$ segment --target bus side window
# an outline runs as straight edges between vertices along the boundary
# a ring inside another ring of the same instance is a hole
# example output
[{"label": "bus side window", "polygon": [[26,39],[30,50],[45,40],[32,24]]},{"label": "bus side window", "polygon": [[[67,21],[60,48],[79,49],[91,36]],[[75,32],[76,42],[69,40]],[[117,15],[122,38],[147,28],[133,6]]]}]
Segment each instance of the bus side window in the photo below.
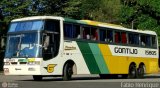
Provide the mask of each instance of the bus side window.
[{"label": "bus side window", "polygon": [[104,29],[100,29],[100,41],[105,41],[106,42],[107,41],[106,36],[106,30]]},{"label": "bus side window", "polygon": [[146,46],[152,47],[151,46],[151,40],[150,36],[146,36]]},{"label": "bus side window", "polygon": [[122,43],[125,44],[127,43],[127,37],[126,32],[122,32],[121,35],[122,39],[121,37],[122,41]]},{"label": "bus side window", "polygon": [[81,39],[82,38],[81,35],[80,30],[80,26],[78,25],[73,25],[73,38]]},{"label": "bus side window", "polygon": [[138,45],[139,45],[139,34],[132,33],[128,33],[128,38],[129,44]]},{"label": "bus side window", "polygon": [[157,47],[156,38],[157,37],[153,36],[151,38],[152,43],[152,47]]},{"label": "bus side window", "polygon": [[91,39],[94,40],[98,40],[98,29],[96,28],[91,28]]},{"label": "bus side window", "polygon": [[71,38],[73,38],[73,29],[72,24],[66,24],[65,22],[64,27],[64,37]]},{"label": "bus side window", "polygon": [[121,43],[121,33],[119,32],[115,32],[115,43]]},{"label": "bus side window", "polygon": [[107,37],[106,41],[109,42],[113,42],[113,31],[109,30],[107,30]]},{"label": "bus side window", "polygon": [[90,27],[83,27],[83,39],[90,39],[91,38],[90,35]]},{"label": "bus side window", "polygon": [[141,44],[142,46],[146,46],[146,39],[145,35],[141,35]]}]

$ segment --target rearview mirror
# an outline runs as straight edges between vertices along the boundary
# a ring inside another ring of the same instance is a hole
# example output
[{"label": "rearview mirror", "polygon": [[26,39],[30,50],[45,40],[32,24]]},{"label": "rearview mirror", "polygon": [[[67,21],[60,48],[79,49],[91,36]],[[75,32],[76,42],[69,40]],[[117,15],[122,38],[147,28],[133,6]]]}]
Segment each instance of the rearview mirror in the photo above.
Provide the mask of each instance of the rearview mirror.
[{"label": "rearview mirror", "polygon": [[50,40],[50,36],[46,35],[45,34],[43,38],[44,38],[43,46],[45,50],[47,50],[49,45]]}]

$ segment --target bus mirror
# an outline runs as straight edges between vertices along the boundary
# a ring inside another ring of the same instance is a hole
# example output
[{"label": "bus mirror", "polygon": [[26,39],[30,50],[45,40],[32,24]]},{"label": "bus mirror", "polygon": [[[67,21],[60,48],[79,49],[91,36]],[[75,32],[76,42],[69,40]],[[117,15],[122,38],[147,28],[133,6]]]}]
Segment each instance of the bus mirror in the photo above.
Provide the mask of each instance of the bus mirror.
[{"label": "bus mirror", "polygon": [[1,41],[1,46],[0,47],[3,49],[5,46],[5,40],[2,36]]},{"label": "bus mirror", "polygon": [[44,41],[43,46],[46,51],[49,45],[50,36],[45,35],[44,37]]}]

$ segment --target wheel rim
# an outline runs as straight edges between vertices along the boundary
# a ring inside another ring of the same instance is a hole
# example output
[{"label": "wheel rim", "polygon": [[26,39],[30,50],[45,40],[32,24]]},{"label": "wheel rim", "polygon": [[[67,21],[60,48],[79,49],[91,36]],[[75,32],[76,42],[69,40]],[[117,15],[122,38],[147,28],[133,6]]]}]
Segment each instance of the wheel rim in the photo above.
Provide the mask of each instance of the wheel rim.
[{"label": "wheel rim", "polygon": [[68,71],[69,72],[67,72],[70,77],[73,73],[72,68],[73,67],[69,66]]},{"label": "wheel rim", "polygon": [[143,77],[145,72],[144,67],[145,66],[140,66],[140,68],[138,70],[138,75],[139,77]]},{"label": "wheel rim", "polygon": [[130,69],[129,78],[135,78],[136,76],[136,71],[135,67],[131,67]]},{"label": "wheel rim", "polygon": [[131,74],[134,78],[136,73],[134,67],[131,72]]}]

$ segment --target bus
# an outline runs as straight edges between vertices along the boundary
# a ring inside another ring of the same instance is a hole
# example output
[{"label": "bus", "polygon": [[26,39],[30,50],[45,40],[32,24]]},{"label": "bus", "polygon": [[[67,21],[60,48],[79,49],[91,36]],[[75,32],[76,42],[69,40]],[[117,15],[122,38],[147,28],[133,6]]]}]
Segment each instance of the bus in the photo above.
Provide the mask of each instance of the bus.
[{"label": "bus", "polygon": [[153,31],[146,31],[129,29],[121,26],[112,24],[99,22],[88,20],[76,20],[62,17],[54,16],[35,16],[31,17],[28,17],[12,20],[10,24],[9,30],[7,34],[7,43],[4,61],[4,75],[32,75],[34,80],[41,80],[47,76],[55,77],[59,76],[63,78],[63,80],[71,80],[72,76],[75,75],[95,74],[100,75],[101,78],[104,78],[108,75],[124,75],[130,78],[140,78],[147,74],[157,73],[159,68],[158,67],[158,41],[157,34]]}]

